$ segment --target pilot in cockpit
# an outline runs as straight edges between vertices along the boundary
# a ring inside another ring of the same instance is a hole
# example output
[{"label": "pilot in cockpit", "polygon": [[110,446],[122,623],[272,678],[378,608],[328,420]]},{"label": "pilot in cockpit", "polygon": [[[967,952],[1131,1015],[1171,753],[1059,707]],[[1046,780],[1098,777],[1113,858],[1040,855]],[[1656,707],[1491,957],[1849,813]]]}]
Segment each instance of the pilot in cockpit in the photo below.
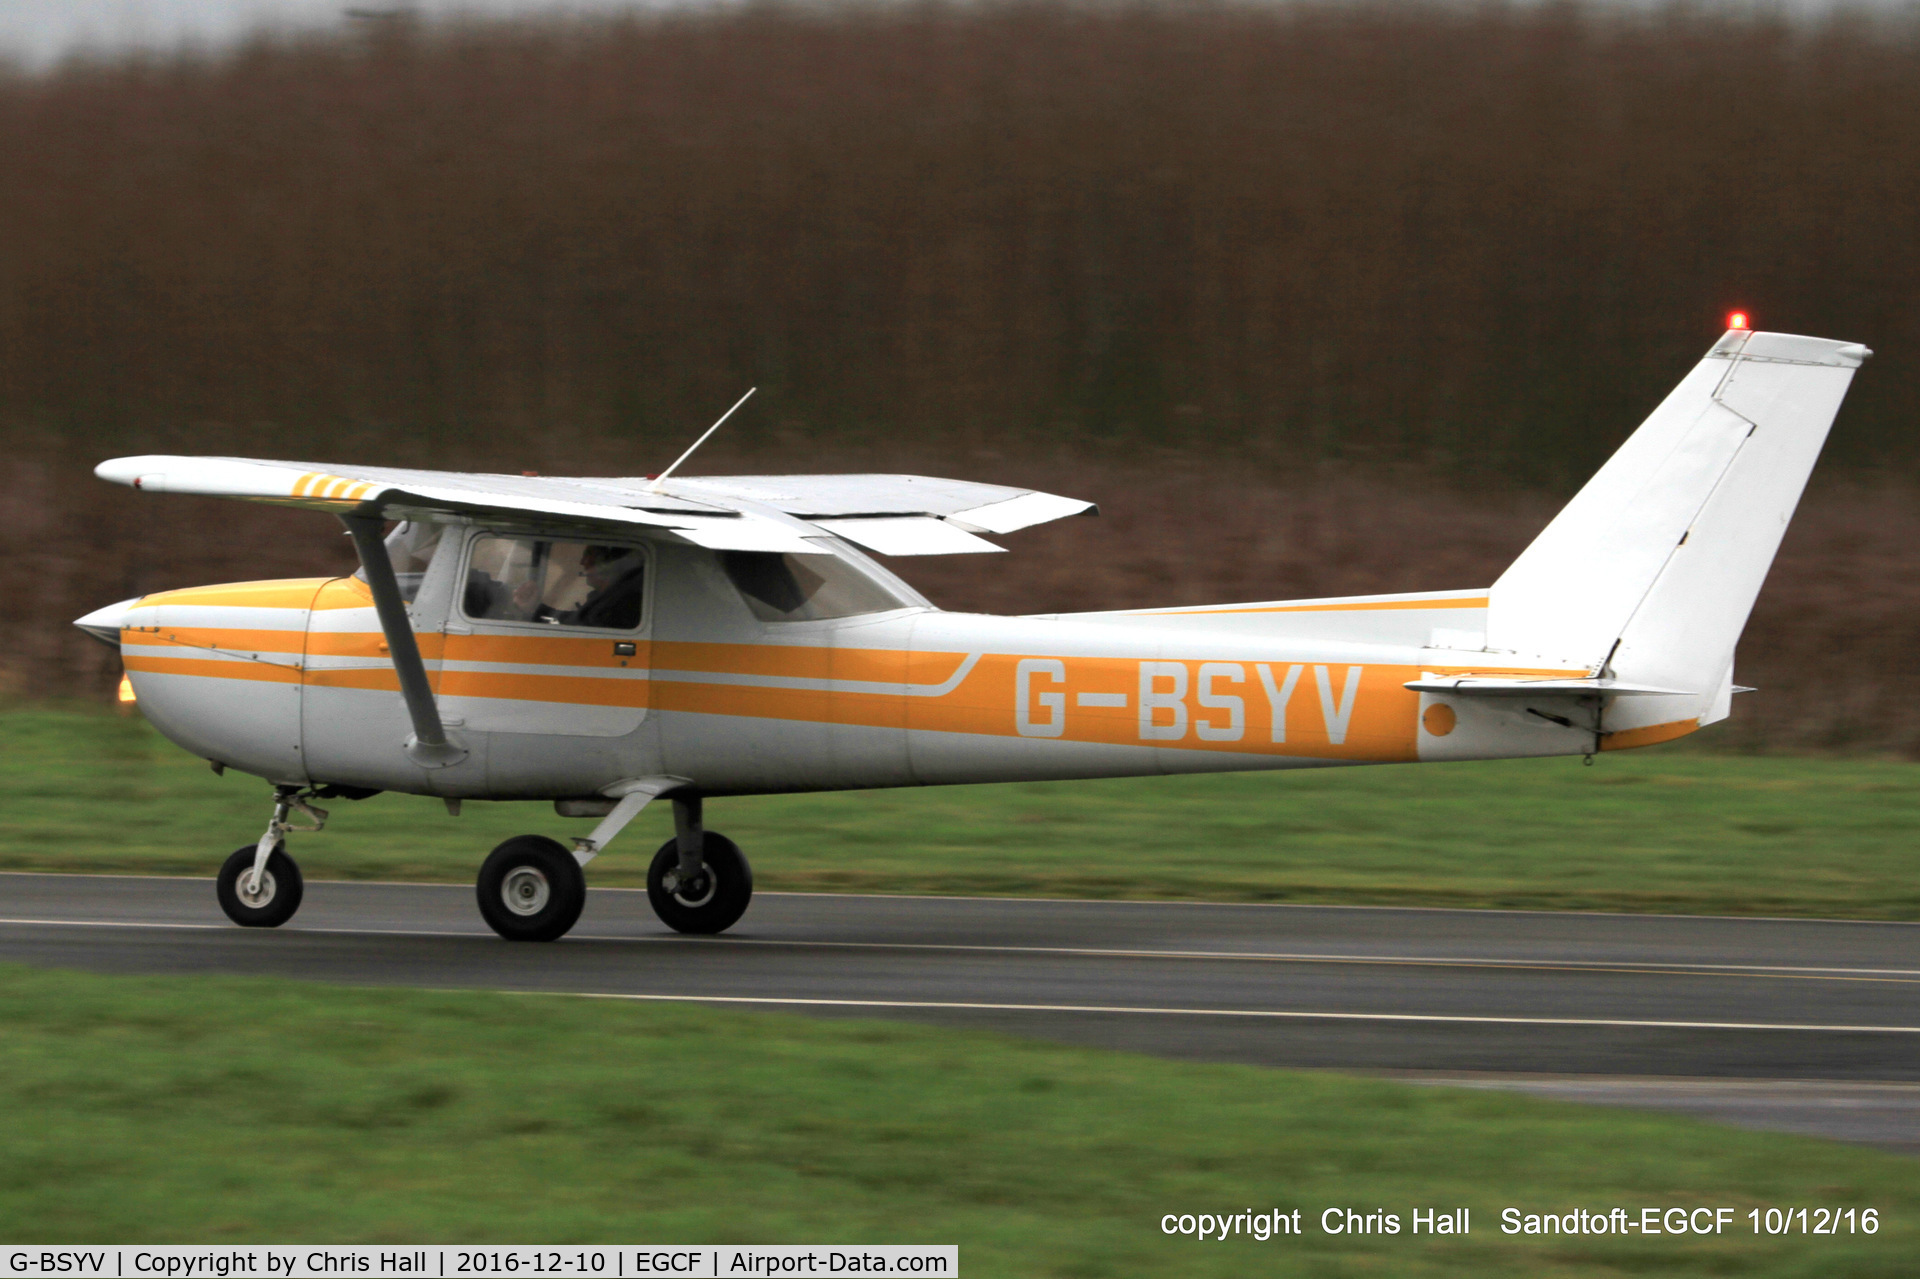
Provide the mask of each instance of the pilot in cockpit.
[{"label": "pilot in cockpit", "polygon": [[639,548],[523,537],[485,535],[476,541],[464,597],[465,612],[475,619],[626,630],[639,626],[643,610],[646,556]]},{"label": "pilot in cockpit", "polygon": [[565,621],[573,625],[631,630],[638,625],[641,617],[645,580],[645,558],[636,547],[590,545],[584,548],[580,562],[582,575],[589,591],[584,601]]}]

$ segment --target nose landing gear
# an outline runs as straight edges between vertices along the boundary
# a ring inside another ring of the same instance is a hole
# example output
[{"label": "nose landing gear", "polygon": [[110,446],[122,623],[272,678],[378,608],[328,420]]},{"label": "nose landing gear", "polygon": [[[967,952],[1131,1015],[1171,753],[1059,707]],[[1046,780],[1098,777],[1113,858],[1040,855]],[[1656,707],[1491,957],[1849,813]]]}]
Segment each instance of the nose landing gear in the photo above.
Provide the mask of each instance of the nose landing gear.
[{"label": "nose landing gear", "polygon": [[[278,786],[273,816],[257,845],[238,848],[223,865],[216,882],[216,895],[226,916],[243,927],[279,927],[296,913],[303,898],[303,882],[297,865],[285,851],[286,835],[294,830],[317,831],[324,827],[328,813],[308,803],[299,787]],[[296,810],[310,819],[310,825],[296,825],[289,819]]]},{"label": "nose landing gear", "polygon": [[303,881],[297,865],[286,853],[282,843],[272,849],[263,866],[256,869],[256,847],[249,845],[236,850],[224,863],[217,878],[216,891],[221,908],[232,921],[244,927],[278,928],[296,913],[303,897]]}]

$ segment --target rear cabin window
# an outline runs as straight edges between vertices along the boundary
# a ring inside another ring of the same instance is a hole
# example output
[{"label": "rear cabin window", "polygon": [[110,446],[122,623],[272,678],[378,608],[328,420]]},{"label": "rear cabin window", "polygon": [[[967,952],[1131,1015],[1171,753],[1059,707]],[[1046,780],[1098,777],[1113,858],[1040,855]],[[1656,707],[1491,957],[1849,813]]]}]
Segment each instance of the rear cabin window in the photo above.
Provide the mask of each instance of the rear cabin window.
[{"label": "rear cabin window", "polygon": [[485,535],[474,541],[463,597],[463,610],[470,619],[632,631],[640,625],[644,600],[646,557],[640,548],[560,540]]},{"label": "rear cabin window", "polygon": [[835,618],[900,609],[911,604],[837,555],[787,554],[774,552],[722,551],[720,560],[729,579],[741,592],[755,616],[763,621],[796,621]]}]

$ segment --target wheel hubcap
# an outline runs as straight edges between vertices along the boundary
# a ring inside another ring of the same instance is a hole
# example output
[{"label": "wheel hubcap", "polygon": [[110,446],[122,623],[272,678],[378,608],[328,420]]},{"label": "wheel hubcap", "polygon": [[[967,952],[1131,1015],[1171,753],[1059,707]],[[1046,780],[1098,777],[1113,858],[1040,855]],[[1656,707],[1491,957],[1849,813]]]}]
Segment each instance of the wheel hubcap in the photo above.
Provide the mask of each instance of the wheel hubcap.
[{"label": "wheel hubcap", "polygon": [[527,916],[538,914],[547,904],[551,895],[550,885],[544,873],[537,868],[522,866],[511,870],[503,880],[501,892],[503,902],[509,910],[518,915]]},{"label": "wheel hubcap", "polygon": [[252,909],[260,909],[270,904],[276,893],[276,881],[272,873],[263,869],[258,878],[258,884],[249,891],[254,876],[250,869],[241,873],[236,884],[236,895],[243,904]]},{"label": "wheel hubcap", "polygon": [[717,881],[710,868],[703,862],[698,874],[683,880],[678,869],[668,871],[663,878],[663,886],[674,899],[684,906],[695,908],[708,904],[713,898],[717,889]]}]

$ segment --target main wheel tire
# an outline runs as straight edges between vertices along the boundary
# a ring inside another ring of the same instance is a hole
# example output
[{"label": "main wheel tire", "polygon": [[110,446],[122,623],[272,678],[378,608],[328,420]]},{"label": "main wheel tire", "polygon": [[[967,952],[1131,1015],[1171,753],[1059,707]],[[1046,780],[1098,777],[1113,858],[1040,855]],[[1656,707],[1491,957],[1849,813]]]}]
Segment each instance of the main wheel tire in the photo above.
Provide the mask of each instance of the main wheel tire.
[{"label": "main wheel tire", "polygon": [[266,862],[257,893],[247,894],[243,883],[249,876],[256,857],[257,845],[249,845],[236,850],[223,865],[217,879],[216,891],[221,908],[232,921],[244,927],[279,927],[297,912],[303,898],[303,882],[299,869],[282,844],[275,847]]},{"label": "main wheel tire", "polygon": [[752,895],[752,872],[747,860],[733,841],[711,831],[704,834],[701,874],[691,883],[679,883],[679,857],[677,840],[668,840],[658,851],[649,868],[647,882],[649,900],[658,917],[671,928],[689,934],[718,934],[733,925],[746,911]]},{"label": "main wheel tire", "polygon": [[494,931],[507,940],[547,942],[563,937],[577,921],[585,905],[586,885],[583,869],[571,853],[554,840],[535,834],[508,839],[491,852],[479,872],[475,890],[481,915]]}]

